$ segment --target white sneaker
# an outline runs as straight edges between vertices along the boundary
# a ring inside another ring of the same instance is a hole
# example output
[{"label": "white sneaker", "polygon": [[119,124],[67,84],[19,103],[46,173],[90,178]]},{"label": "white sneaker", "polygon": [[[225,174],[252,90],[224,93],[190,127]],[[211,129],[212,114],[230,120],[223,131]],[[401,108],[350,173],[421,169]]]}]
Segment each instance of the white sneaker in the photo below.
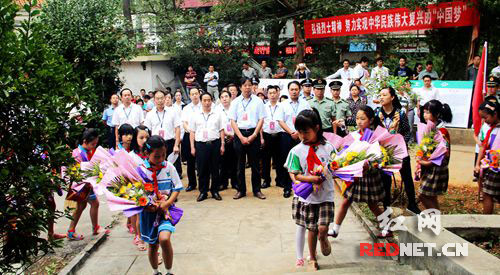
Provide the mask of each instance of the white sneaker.
[{"label": "white sneaker", "polygon": [[330,236],[334,238],[336,238],[338,236],[338,232],[334,231],[336,230],[330,229],[329,228],[328,235],[329,236]]}]

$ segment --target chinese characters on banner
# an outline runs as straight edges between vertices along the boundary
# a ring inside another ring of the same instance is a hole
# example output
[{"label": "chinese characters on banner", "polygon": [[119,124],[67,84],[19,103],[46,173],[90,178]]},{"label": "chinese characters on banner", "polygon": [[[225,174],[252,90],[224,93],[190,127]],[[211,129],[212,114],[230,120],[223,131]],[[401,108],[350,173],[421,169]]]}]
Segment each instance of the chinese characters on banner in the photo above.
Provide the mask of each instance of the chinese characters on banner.
[{"label": "chinese characters on banner", "polygon": [[454,27],[468,26],[476,24],[479,19],[477,11],[470,2],[463,2],[451,2],[429,5],[424,9],[411,10],[406,8],[402,8],[371,12],[331,17],[304,21],[305,31],[305,36],[307,39],[354,35],[385,32],[393,32]]},{"label": "chinese characters on banner", "polygon": [[[270,55],[270,46],[266,45],[260,45],[254,47],[254,54],[257,55]],[[285,54],[288,55],[292,55],[296,53],[296,46],[289,46],[285,48]],[[313,53],[313,49],[311,46],[307,46],[305,49],[305,54],[311,54]]]}]

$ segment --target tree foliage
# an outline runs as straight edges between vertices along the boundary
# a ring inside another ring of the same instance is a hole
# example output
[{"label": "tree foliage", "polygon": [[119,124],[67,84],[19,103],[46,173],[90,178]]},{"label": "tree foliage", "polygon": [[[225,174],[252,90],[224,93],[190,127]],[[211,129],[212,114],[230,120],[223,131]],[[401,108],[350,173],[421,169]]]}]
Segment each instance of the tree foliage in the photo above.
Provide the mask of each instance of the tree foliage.
[{"label": "tree foliage", "polygon": [[32,20],[40,11],[31,9],[29,4],[23,6],[29,17],[18,30],[14,30],[14,19],[18,8],[9,0],[0,0],[0,177],[0,242],[0,272],[4,274],[15,269],[13,264],[24,267],[39,256],[52,250],[55,244],[46,240],[42,234],[48,230],[48,220],[59,217],[62,213],[55,212],[50,208],[48,200],[59,187],[61,182],[53,169],[66,165],[72,160],[70,152],[65,145],[65,141],[74,137],[73,133],[80,133],[81,127],[68,118],[69,110],[79,102],[78,94],[82,90],[75,84],[77,79],[70,65],[47,44],[43,35],[44,30],[40,24]]},{"label": "tree foliage", "polygon": [[[107,102],[109,95],[119,90],[121,83],[118,77],[122,60],[131,56],[134,44],[127,35],[127,26],[121,13],[122,9],[120,0],[49,0],[43,7],[41,18],[45,32],[45,38],[51,47],[55,48],[73,67],[74,72],[78,75],[78,83],[82,84],[89,80],[93,82],[93,93],[99,96],[102,102]],[[94,107],[102,107],[98,104],[89,104]]]}]

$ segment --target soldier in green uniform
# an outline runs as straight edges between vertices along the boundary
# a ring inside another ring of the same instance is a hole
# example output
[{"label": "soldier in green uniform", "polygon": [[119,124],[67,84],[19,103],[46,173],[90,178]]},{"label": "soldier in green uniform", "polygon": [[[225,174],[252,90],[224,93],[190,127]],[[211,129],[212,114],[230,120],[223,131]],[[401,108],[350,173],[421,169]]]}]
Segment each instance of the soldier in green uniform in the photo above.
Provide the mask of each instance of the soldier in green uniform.
[{"label": "soldier in green uniform", "polygon": [[498,90],[499,83],[499,79],[493,75],[490,75],[490,76],[486,84],[487,84],[487,95],[490,96],[495,96],[500,103],[500,98],[497,92]]},{"label": "soldier in green uniform", "polygon": [[333,123],[335,115],[335,105],[333,104],[333,100],[324,96],[326,81],[323,79],[317,79],[313,81],[314,93],[314,98],[309,100],[310,107],[317,109],[320,115],[322,126],[324,132],[329,132],[333,133]]},{"label": "soldier in green uniform", "polygon": [[335,117],[333,123],[333,132],[342,137],[346,136],[347,134],[345,121],[347,117],[351,116],[351,113],[348,102],[340,97],[340,90],[342,85],[342,81],[332,81],[329,85],[332,94],[332,98],[335,108]]},{"label": "soldier in green uniform", "polygon": [[308,100],[312,99],[314,97],[312,93],[312,87],[313,81],[309,78],[302,80],[300,84],[301,84],[302,90],[301,98]]}]

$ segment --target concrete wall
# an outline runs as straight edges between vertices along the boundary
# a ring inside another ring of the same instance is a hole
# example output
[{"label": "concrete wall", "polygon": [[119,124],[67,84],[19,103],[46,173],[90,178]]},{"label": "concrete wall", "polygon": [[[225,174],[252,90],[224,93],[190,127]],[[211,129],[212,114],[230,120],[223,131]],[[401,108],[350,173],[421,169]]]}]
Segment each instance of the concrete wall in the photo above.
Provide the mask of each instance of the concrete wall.
[{"label": "concrete wall", "polygon": [[138,94],[143,87],[146,91],[161,90],[165,90],[166,87],[170,87],[174,90],[179,85],[173,72],[168,65],[168,61],[153,61],[126,61],[122,63],[122,71],[119,76],[123,83],[123,88],[130,88],[134,94]]}]

